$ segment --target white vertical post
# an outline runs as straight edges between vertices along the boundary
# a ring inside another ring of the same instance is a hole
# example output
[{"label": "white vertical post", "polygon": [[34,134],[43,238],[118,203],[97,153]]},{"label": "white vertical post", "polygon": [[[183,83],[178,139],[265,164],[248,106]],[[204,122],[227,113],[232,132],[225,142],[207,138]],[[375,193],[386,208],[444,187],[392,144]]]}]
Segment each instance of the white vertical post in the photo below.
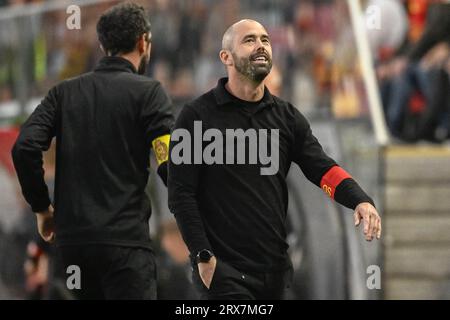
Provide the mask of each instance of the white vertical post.
[{"label": "white vertical post", "polygon": [[366,26],[364,23],[364,14],[362,10],[360,0],[347,0],[348,6],[350,10],[352,24],[353,28],[359,57],[362,69],[362,73],[368,96],[369,108],[377,142],[379,144],[383,146],[389,143],[389,136],[384,116],[376,78],[373,66],[373,61],[366,31]]}]

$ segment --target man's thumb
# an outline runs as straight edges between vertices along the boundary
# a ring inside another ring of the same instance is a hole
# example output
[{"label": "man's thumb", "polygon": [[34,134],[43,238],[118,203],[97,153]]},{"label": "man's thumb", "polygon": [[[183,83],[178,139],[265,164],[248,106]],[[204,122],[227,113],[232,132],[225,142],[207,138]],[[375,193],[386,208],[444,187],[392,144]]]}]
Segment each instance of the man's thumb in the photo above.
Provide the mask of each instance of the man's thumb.
[{"label": "man's thumb", "polygon": [[359,226],[361,219],[359,215],[360,214],[356,212],[354,215],[354,220],[355,226]]},{"label": "man's thumb", "polygon": [[47,232],[43,235],[45,236],[43,237],[46,242],[53,242],[55,235],[53,231],[49,231],[51,232]]}]

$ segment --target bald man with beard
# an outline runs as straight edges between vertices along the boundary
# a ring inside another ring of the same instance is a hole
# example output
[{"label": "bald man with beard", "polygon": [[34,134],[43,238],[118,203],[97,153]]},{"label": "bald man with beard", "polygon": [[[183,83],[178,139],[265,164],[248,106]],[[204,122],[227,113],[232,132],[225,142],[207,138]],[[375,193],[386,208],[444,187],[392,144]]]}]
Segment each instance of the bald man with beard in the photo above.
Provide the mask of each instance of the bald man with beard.
[{"label": "bald man with beard", "polygon": [[[174,215],[189,250],[193,267],[193,280],[204,299],[281,299],[292,275],[292,266],[287,251],[285,224],[288,200],[286,177],[292,162],[299,165],[306,177],[339,203],[354,210],[355,226],[364,220],[364,233],[368,241],[381,236],[381,220],[372,200],[360,187],[351,176],[326,154],[313,134],[305,117],[291,104],[271,94],[265,85],[265,80],[272,67],[272,49],[269,35],[261,24],[252,20],[243,20],[234,24],[225,32],[219,56],[227,71],[228,77],[220,79],[216,87],[185,106],[178,117],[171,137],[168,184],[169,194],[169,207]],[[202,141],[196,141],[200,128],[205,134]],[[232,131],[236,138],[230,141],[227,135]],[[245,158],[239,158],[242,148],[246,151]],[[267,159],[273,160],[269,169]],[[221,137],[224,132],[227,139]]]}]

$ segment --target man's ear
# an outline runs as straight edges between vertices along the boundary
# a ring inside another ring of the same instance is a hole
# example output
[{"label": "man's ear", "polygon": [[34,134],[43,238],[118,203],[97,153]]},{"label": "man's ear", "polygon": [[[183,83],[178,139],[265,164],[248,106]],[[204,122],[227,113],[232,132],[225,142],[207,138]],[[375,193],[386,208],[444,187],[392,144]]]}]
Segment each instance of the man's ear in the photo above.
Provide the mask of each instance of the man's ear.
[{"label": "man's ear", "polygon": [[139,54],[143,54],[145,52],[147,43],[146,44],[146,39],[147,35],[146,34],[142,34],[139,38],[137,43],[137,47]]},{"label": "man's ear", "polygon": [[219,52],[219,56],[223,64],[227,66],[232,66],[234,62],[232,56],[231,52],[228,50],[223,49]]}]

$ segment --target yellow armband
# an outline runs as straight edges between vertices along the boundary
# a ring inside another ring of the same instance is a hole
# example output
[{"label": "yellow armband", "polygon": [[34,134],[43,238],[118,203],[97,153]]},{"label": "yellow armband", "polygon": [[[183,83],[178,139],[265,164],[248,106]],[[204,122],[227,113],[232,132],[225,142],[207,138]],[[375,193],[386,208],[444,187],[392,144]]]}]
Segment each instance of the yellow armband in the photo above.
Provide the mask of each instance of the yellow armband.
[{"label": "yellow armband", "polygon": [[169,148],[170,136],[171,135],[167,134],[154,139],[152,142],[153,149],[155,154],[158,165],[158,167],[162,163],[169,160]]}]

